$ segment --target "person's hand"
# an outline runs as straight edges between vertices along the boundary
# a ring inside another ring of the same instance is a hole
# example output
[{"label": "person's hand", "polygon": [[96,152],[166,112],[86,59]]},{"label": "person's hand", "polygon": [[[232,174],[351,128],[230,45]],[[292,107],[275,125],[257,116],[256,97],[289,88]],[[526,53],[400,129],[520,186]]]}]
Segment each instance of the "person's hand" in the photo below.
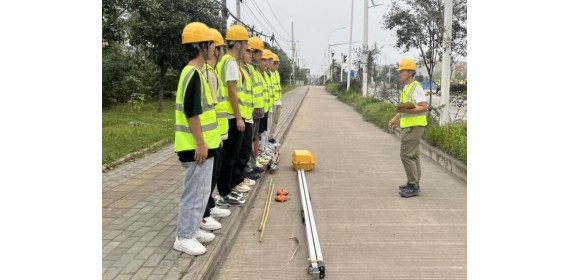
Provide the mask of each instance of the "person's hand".
[{"label": "person's hand", "polygon": [[195,151],[194,160],[195,160],[197,164],[201,164],[204,162],[208,155],[208,148],[205,143],[202,143],[198,144],[196,149]]},{"label": "person's hand", "polygon": [[245,123],[243,119],[239,118],[238,118],[236,122],[236,124],[238,131],[242,132],[245,131]]},{"label": "person's hand", "polygon": [[392,118],[389,122],[388,126],[391,128],[392,127],[393,127],[396,121],[395,118]]}]

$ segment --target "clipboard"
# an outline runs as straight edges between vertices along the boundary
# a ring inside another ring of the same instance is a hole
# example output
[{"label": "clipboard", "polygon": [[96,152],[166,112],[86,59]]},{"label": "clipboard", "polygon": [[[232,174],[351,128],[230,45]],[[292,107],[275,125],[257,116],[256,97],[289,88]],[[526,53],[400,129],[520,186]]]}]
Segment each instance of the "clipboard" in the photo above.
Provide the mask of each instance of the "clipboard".
[{"label": "clipboard", "polygon": [[404,103],[398,104],[396,107],[396,109],[404,108],[408,109],[412,109],[416,107],[412,102],[406,102]]}]

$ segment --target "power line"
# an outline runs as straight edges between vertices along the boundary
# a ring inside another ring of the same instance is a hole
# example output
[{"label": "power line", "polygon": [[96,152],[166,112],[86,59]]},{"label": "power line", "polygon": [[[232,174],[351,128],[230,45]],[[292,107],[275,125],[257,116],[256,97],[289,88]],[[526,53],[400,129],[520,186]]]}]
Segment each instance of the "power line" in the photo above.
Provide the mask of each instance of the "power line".
[{"label": "power line", "polygon": [[276,40],[274,35],[271,36],[264,34],[261,32],[256,31],[251,27],[250,26],[239,19],[234,15],[225,7],[219,2],[216,0],[213,1],[213,2],[219,5],[220,5],[221,9],[225,9],[226,12],[236,21],[240,23],[248,29],[251,31],[249,32],[255,33],[259,36],[264,36],[262,37],[270,38],[270,41],[275,41],[281,50],[284,50],[280,46]]},{"label": "power line", "polygon": [[278,18],[274,12],[271,6],[267,0],[266,1],[266,2],[275,18],[280,26],[281,26],[288,36],[291,37],[291,36],[288,32],[283,26],[280,22]]},{"label": "power line", "polygon": [[[253,6],[258,12],[261,16],[268,24],[276,35],[282,38],[286,38],[280,35],[276,30],[276,29],[267,18],[256,3],[254,1],[250,1],[253,3]],[[245,4],[246,6],[248,5],[246,4]]]}]

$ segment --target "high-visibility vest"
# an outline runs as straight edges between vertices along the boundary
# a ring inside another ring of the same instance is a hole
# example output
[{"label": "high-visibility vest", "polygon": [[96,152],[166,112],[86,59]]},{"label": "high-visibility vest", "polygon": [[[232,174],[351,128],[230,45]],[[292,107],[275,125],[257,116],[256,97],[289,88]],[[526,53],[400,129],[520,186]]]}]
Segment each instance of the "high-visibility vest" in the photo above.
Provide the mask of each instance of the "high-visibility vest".
[{"label": "high-visibility vest", "polygon": [[280,100],[281,96],[281,91],[280,93],[281,88],[279,82],[278,76],[278,72],[276,71],[271,71],[271,74],[270,74],[274,89],[274,94],[273,98],[274,102]]},{"label": "high-visibility vest", "polygon": [[269,91],[269,107],[272,107],[274,104],[274,87],[272,79],[271,81],[270,73],[269,75],[267,71],[265,72],[264,73],[264,77],[267,83]]},{"label": "high-visibility vest", "polygon": [[254,108],[263,108],[263,91],[261,79],[262,79],[259,73],[252,64],[247,64],[247,68],[246,69],[252,80],[253,86],[253,98]]},{"label": "high-visibility vest", "polygon": [[209,86],[207,80],[204,76],[201,71],[197,70],[193,65],[187,65],[182,71],[179,82],[176,96],[175,113],[175,152],[187,151],[196,149],[197,144],[188,122],[188,118],[184,112],[184,102],[187,87],[193,75],[198,74],[201,82],[201,88],[200,99],[203,112],[199,116],[202,135],[208,149],[215,149],[219,147],[221,139],[217,124],[216,114]]},{"label": "high-visibility vest", "polygon": [[[427,112],[423,112],[415,114],[401,113],[400,116],[400,127],[403,128],[415,126],[427,126]],[[421,89],[421,85],[418,81],[414,81],[407,86],[402,92],[400,96],[400,103],[411,102],[415,105],[417,105],[416,101],[413,97],[414,89],[419,86]]]},{"label": "high-visibility vest", "polygon": [[221,80],[219,76],[216,72],[214,68],[207,63],[205,63],[202,71],[204,72],[209,71],[216,75],[217,81],[217,90],[216,97],[218,102],[215,106],[216,115],[218,123],[218,129],[221,135],[224,135],[228,133],[229,128],[227,114],[228,99],[227,94],[224,97],[223,90],[221,84],[222,84]]},{"label": "high-visibility vest", "polygon": [[270,106],[270,102],[269,98],[270,98],[269,86],[266,80],[263,75],[263,74],[260,73],[260,77],[259,75],[261,81],[263,92],[263,103],[264,113],[267,113],[269,110]]},{"label": "high-visibility vest", "polygon": [[240,111],[242,118],[247,120],[252,119],[253,115],[254,106],[253,99],[254,101],[253,94],[253,83],[251,78],[247,71],[240,67],[240,71],[244,78],[244,83],[242,83],[242,89],[241,89],[244,93],[244,99],[239,101],[240,107]]},{"label": "high-visibility vest", "polygon": [[279,71],[275,71],[276,75],[276,77],[278,89],[279,98],[276,100],[280,100],[282,96],[282,90],[280,76]]},{"label": "high-visibility vest", "polygon": [[[234,57],[229,54],[225,54],[222,58],[220,62],[216,66],[216,71],[221,79],[222,83],[222,88],[224,96],[228,96],[228,100],[227,109],[228,114],[235,115],[234,110],[229,99],[229,96],[226,76],[228,63],[231,61],[236,61]],[[241,104],[245,104],[245,100],[246,96],[243,90],[243,84],[241,71],[238,70],[240,76],[236,82],[236,89],[240,113],[244,119],[245,118],[244,113],[248,110]],[[239,70],[239,65],[237,69]]]}]

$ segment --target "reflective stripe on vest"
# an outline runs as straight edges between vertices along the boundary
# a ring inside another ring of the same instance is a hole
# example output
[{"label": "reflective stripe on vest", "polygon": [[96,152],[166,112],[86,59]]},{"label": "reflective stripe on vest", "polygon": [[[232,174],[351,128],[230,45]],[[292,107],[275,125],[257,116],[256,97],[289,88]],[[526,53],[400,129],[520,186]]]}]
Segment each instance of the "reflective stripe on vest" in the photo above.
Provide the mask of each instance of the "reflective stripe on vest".
[{"label": "reflective stripe on vest", "polygon": [[210,149],[214,149],[220,146],[221,137],[217,127],[217,120],[209,85],[207,80],[204,76],[201,71],[196,71],[195,67],[191,65],[187,65],[182,71],[181,77],[179,81],[176,97],[175,114],[175,143],[174,147],[176,152],[191,150],[195,150],[197,146],[195,138],[190,129],[187,116],[184,112],[184,100],[189,82],[193,75],[197,73],[200,77],[201,87],[200,100],[203,111],[199,116],[202,135],[206,145]]},{"label": "reflective stripe on vest", "polygon": [[[216,67],[216,71],[219,75],[221,79],[222,83],[223,94],[228,97],[227,110],[227,114],[236,115],[229,99],[229,90],[227,84],[226,76],[228,64],[231,61],[236,61],[234,57],[229,54],[225,54],[217,65]],[[248,109],[242,103],[247,101],[246,96],[243,85],[242,77],[242,73],[239,66],[238,67],[239,78],[236,82],[236,90],[238,102],[238,106],[241,114],[244,119]]]},{"label": "reflective stripe on vest", "polygon": [[274,104],[274,88],[273,83],[270,77],[270,76],[271,75],[266,72],[264,72],[264,77],[267,83],[269,92],[269,107],[272,107]]},{"label": "reflective stripe on vest", "polygon": [[269,110],[269,102],[270,104],[269,97],[269,91],[267,83],[261,73],[260,74],[260,78],[262,86],[263,92],[263,105],[264,113],[267,113]]},{"label": "reflective stripe on vest", "polygon": [[[423,112],[415,114],[401,113],[400,116],[400,127],[403,128],[414,126],[427,126],[427,112]],[[415,105],[417,105],[416,101],[413,97],[413,94],[417,86],[421,86],[420,82],[414,81],[407,86],[402,92],[400,96],[400,103],[411,102]]]},{"label": "reflective stripe on vest", "polygon": [[254,108],[263,108],[263,90],[262,85],[259,73],[252,64],[248,64],[247,67],[248,72],[252,78],[253,86],[253,100]]},{"label": "reflective stripe on vest", "polygon": [[244,77],[245,83],[244,81],[243,86],[244,98],[239,100],[239,104],[245,109],[243,111],[241,106],[240,108],[240,112],[243,118],[247,120],[252,119],[253,115],[254,106],[253,99],[254,101],[253,94],[253,84],[252,80],[250,76],[244,68],[240,67],[240,69]]},{"label": "reflective stripe on vest", "polygon": [[226,97],[224,97],[223,90],[221,85],[222,83],[220,78],[212,66],[206,63],[204,69],[211,71],[216,75],[217,81],[217,92],[216,97],[218,102],[215,106],[216,115],[218,123],[218,129],[221,135],[227,134],[229,129],[229,125],[227,117],[228,116],[227,111],[228,102]]}]

